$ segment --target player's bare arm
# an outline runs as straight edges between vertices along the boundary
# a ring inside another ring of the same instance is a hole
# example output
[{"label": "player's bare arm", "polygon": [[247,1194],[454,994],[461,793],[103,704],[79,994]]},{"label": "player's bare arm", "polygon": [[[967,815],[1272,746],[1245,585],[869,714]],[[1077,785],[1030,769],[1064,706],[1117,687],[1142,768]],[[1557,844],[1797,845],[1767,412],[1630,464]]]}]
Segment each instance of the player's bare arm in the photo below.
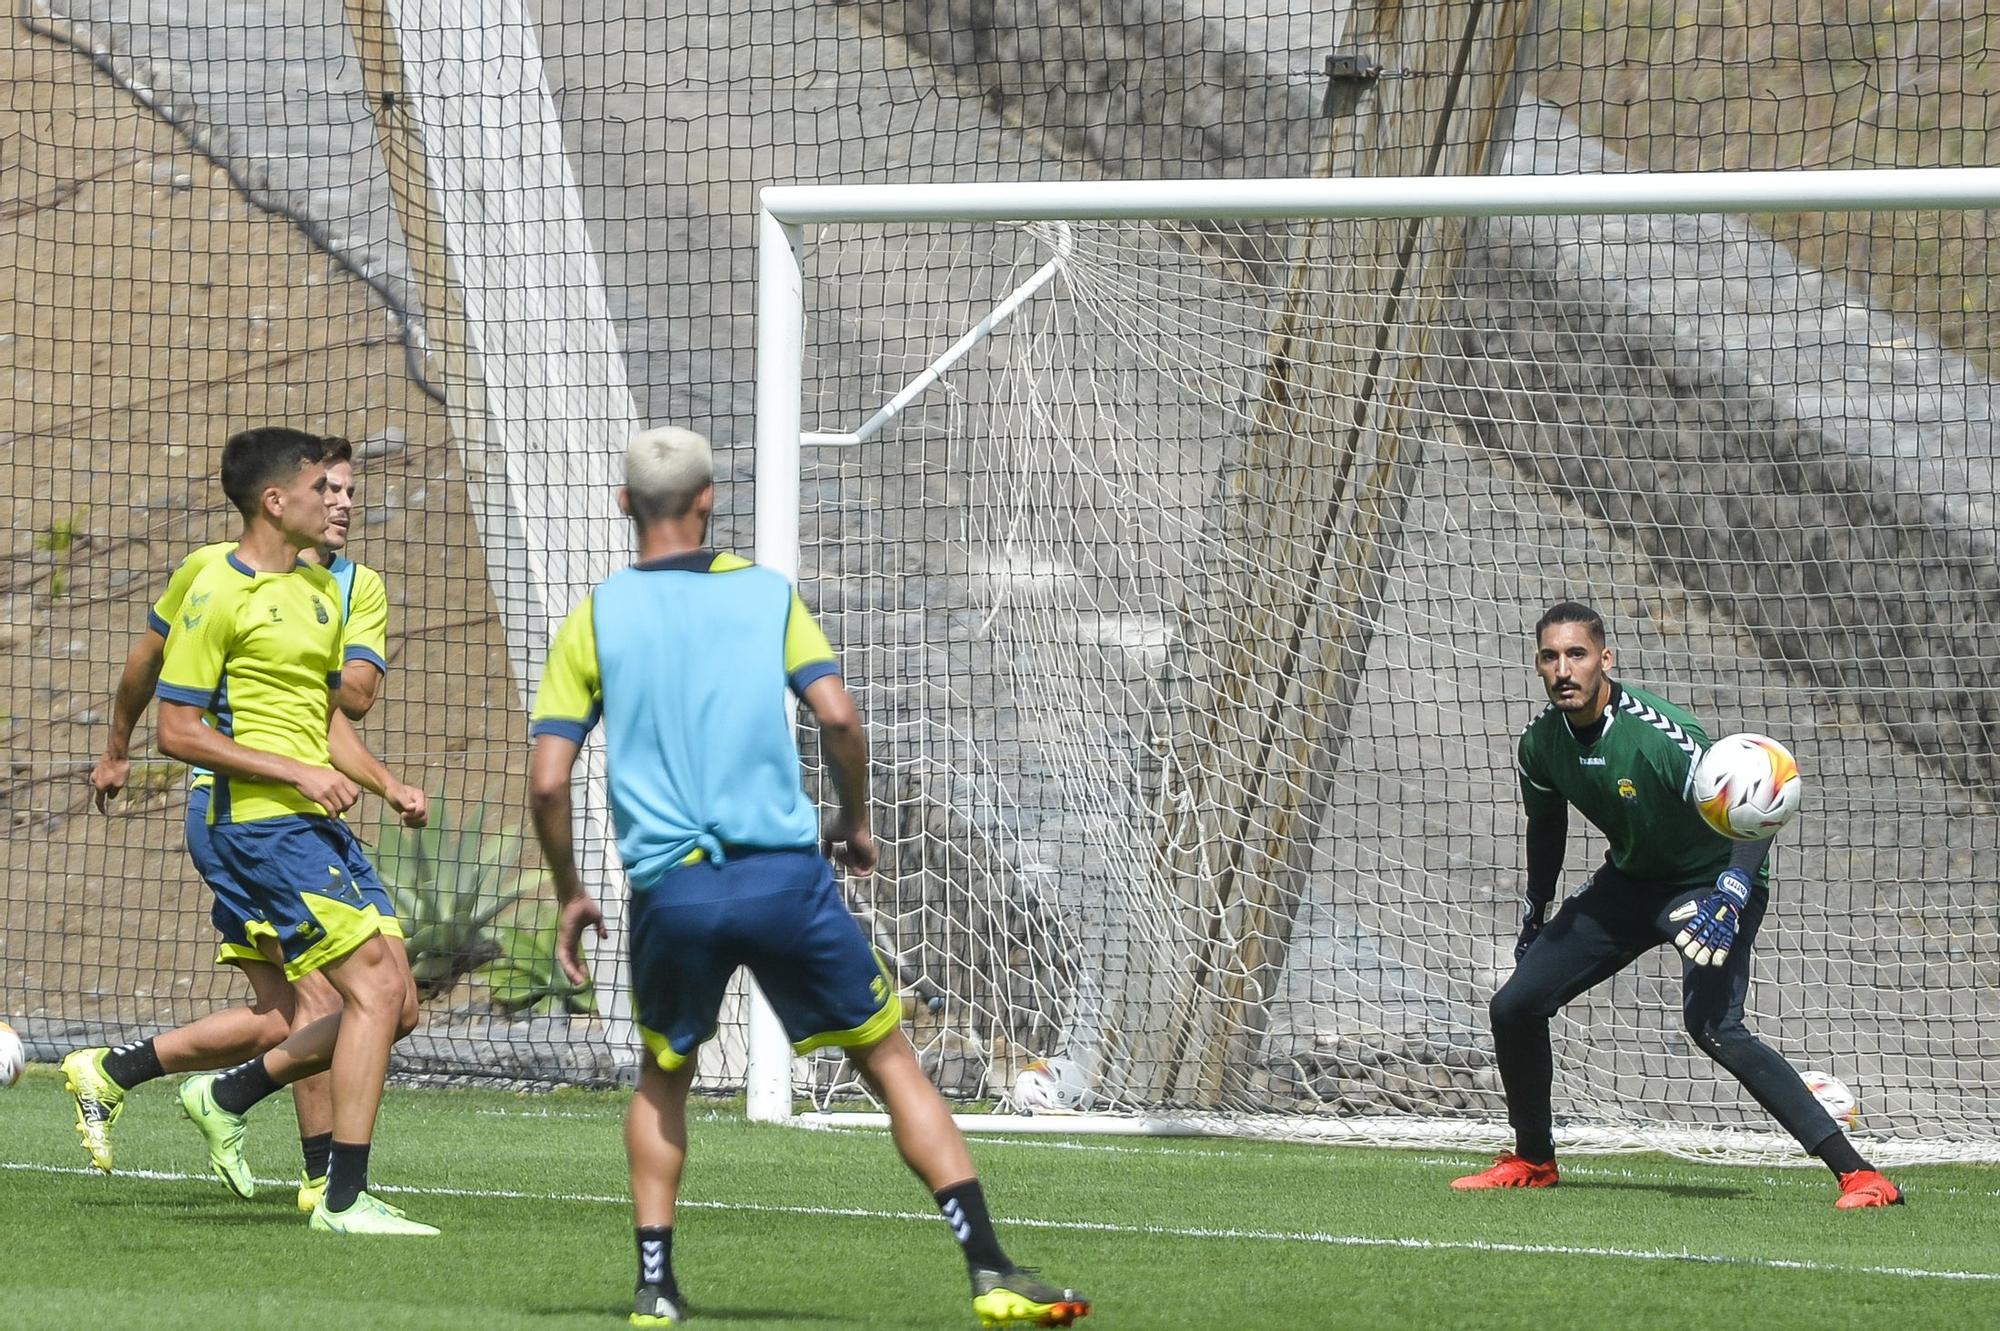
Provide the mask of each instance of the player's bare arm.
[{"label": "player's bare arm", "polygon": [[580,744],[564,736],[544,734],[537,737],[531,759],[530,798],[533,821],[546,870],[554,886],[559,907],[557,958],[566,976],[576,985],[590,982],[582,957],[581,942],[585,930],[593,927],[599,940],[608,937],[601,909],[584,886],[576,864],[573,845],[571,779]]},{"label": "player's bare arm", "polygon": [[366,745],[347,716],[337,709],[330,709],[328,743],[330,758],[336,770],[383,799],[397,811],[406,827],[423,827],[427,821],[428,796],[421,788],[402,782]]},{"label": "player's bare arm", "polygon": [[824,833],[824,853],[851,872],[864,876],[873,872],[879,861],[879,851],[871,832],[869,810],[869,779],[866,735],[859,710],[838,675],[820,677],[805,689],[803,698],[819,729],[822,750],[832,774],[838,809]]},{"label": "player's bare arm", "polygon": [[340,686],[333,693],[333,700],[338,711],[353,721],[363,720],[379,699],[384,673],[371,662],[360,660],[346,662],[342,669]]},{"label": "player's bare arm", "polygon": [[350,778],[332,769],[309,765],[290,758],[245,747],[203,723],[201,707],[161,700],[157,741],[162,752],[189,765],[205,767],[225,777],[283,782],[294,787],[301,795],[335,814],[345,811],[359,799],[360,787]]},{"label": "player's bare arm", "polygon": [[107,812],[109,801],[117,797],[130,779],[129,739],[153,694],[164,659],[166,638],[150,627],[136,639],[127,657],[116,689],[105,747],[88,778],[95,792],[95,805],[100,812]]}]

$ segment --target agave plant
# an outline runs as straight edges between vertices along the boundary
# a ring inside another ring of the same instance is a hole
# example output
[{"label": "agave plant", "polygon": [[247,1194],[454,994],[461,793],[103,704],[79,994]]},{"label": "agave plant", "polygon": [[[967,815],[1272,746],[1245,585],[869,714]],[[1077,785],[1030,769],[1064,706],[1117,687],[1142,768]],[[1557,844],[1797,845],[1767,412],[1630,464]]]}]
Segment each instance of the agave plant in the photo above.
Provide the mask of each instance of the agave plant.
[{"label": "agave plant", "polygon": [[524,903],[499,927],[500,953],[483,972],[494,1006],[509,1013],[544,1015],[561,1013],[584,1014],[597,1011],[590,983],[576,985],[567,978],[556,959],[558,912],[550,901],[543,899]]},{"label": "agave plant", "polygon": [[413,975],[422,993],[437,992],[503,954],[503,944],[492,928],[495,919],[532,887],[520,863],[523,841],[515,824],[491,833],[484,831],[484,808],[476,805],[466,822],[453,828],[441,803],[433,805],[428,826],[411,830],[385,817],[374,856],[377,869],[392,897],[405,933],[405,945]]}]

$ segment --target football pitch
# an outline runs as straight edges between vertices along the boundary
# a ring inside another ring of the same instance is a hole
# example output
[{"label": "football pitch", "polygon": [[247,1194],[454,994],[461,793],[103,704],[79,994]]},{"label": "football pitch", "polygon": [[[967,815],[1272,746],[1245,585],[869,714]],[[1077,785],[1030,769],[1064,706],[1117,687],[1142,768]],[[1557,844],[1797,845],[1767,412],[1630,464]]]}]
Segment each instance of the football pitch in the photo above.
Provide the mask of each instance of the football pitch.
[{"label": "football pitch", "polygon": [[[1016,1138],[973,1141],[1009,1254],[1087,1292],[1098,1305],[1084,1328],[1498,1328],[2000,1326],[2000,1167],[1970,1166],[1897,1169],[1912,1201],[1889,1211],[1835,1213],[1833,1182],[1821,1169],[1706,1167],[1660,1157],[1570,1157],[1557,1190],[1459,1195],[1445,1185],[1480,1157],[1233,1141]],[[298,1150],[288,1103],[272,1101],[253,1118],[249,1151],[263,1190],[239,1202],[208,1175],[197,1137],[180,1118],[167,1082],[136,1091],[116,1132],[119,1174],[101,1177],[84,1161],[57,1073],[40,1067],[0,1098],[0,1324],[7,1327],[290,1328],[605,1328],[624,1325],[634,1265],[620,1130],[624,1093],[568,1091],[543,1094],[391,1089],[371,1170],[382,1194],[445,1231],[439,1240],[353,1240],[311,1233],[293,1206]],[[753,1126],[732,1105],[697,1103],[674,1260],[698,1324],[729,1328],[942,1328],[971,1325],[960,1259],[926,1194],[902,1169],[884,1133]]]}]

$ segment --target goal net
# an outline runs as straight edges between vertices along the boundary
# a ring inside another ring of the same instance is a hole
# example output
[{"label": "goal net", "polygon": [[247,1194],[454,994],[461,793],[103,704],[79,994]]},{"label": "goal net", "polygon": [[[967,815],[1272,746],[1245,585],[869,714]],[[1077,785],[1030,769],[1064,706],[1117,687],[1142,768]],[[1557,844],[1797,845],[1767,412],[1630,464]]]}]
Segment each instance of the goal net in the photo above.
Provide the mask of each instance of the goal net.
[{"label": "goal net", "polygon": [[[805,446],[797,467],[799,576],[870,722],[884,870],[847,886],[901,988],[923,1060],[951,1096],[1072,1130],[1085,1119],[1359,1139],[1509,1143],[1485,1004],[1510,971],[1524,873],[1514,739],[1544,704],[1531,665],[1533,620],[1552,602],[1580,598],[1606,615],[1619,678],[1663,692],[1722,733],[1763,730],[1791,745],[1810,781],[1807,810],[1781,838],[1749,1003],[1749,1023],[1800,1068],[1830,1072],[1857,1095],[1859,1134],[1890,1157],[1991,1155],[1999,1126],[1988,1087],[2000,1016],[1995,733],[1994,404],[1988,368],[1796,258],[1772,233],[1916,237],[1994,205],[1993,182],[1977,174],[1948,212],[1759,199],[1746,176],[1737,202],[1620,204],[1615,180],[1568,181],[1578,204],[1552,216],[1515,182],[1452,215],[1230,220],[1248,192],[1155,201],[1158,220],[1087,221],[1132,202],[1130,185],[1064,195],[1074,216],[1030,223],[897,221],[894,214],[974,216],[977,191],[783,191],[799,240],[804,332],[793,360]],[[1558,1134],[1569,1143],[1761,1157],[1797,1150],[1682,1030],[1679,956],[1663,947],[1569,1005],[1556,1022]],[[760,334],[759,521],[778,521],[790,335],[766,237]],[[1046,264],[1053,277],[899,411],[877,413]],[[859,1092],[838,1058],[791,1063],[803,1103],[846,1110]],[[1563,878],[1569,892],[1602,860],[1603,839],[1576,817]],[[1299,187],[1350,214],[1380,180]],[[1017,188],[988,215],[1040,198]]]}]

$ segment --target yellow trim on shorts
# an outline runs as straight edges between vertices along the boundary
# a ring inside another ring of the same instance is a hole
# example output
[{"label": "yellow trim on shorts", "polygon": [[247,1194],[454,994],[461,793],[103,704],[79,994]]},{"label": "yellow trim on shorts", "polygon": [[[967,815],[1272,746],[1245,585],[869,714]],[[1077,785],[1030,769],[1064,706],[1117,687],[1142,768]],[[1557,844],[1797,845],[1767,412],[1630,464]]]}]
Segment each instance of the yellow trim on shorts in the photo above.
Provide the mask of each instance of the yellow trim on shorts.
[{"label": "yellow trim on shorts", "polygon": [[263,936],[275,940],[279,937],[277,931],[266,922],[259,920],[245,921],[244,932],[250,941],[248,945],[223,941],[218,946],[216,965],[240,966],[251,961],[270,965],[270,957],[256,946],[256,940]]},{"label": "yellow trim on shorts", "polygon": [[865,1022],[851,1029],[817,1034],[793,1045],[795,1053],[803,1055],[823,1047],[846,1049],[866,1048],[881,1042],[897,1029],[902,1015],[901,999],[878,953],[876,957],[880,978],[877,988],[884,995],[881,1008]]},{"label": "yellow trim on shorts", "polygon": [[717,1031],[711,1030],[689,1055],[682,1055],[673,1050],[667,1037],[640,1024],[638,1028],[643,1044],[658,1066],[664,1071],[671,1073],[683,1067],[700,1047],[715,1035]]},{"label": "yellow trim on shorts", "polygon": [[[285,963],[286,978],[293,981],[337,962],[379,935],[400,937],[400,927],[392,917],[384,918],[372,903],[358,909],[343,902],[314,893],[302,893],[314,918],[324,932],[322,937],[297,958]],[[389,934],[390,926],[398,931]]]},{"label": "yellow trim on shorts", "polygon": [[[792,1045],[795,1053],[802,1055],[824,1047],[847,1049],[867,1048],[885,1039],[898,1028],[902,1015],[902,1003],[878,951],[876,955],[880,991],[884,996],[881,1008],[861,1025],[845,1030],[816,1034]],[[675,1072],[703,1045],[715,1037],[716,1031],[712,1029],[688,1056],[675,1052],[666,1036],[640,1025],[638,1029],[644,1046],[663,1071]]]}]

